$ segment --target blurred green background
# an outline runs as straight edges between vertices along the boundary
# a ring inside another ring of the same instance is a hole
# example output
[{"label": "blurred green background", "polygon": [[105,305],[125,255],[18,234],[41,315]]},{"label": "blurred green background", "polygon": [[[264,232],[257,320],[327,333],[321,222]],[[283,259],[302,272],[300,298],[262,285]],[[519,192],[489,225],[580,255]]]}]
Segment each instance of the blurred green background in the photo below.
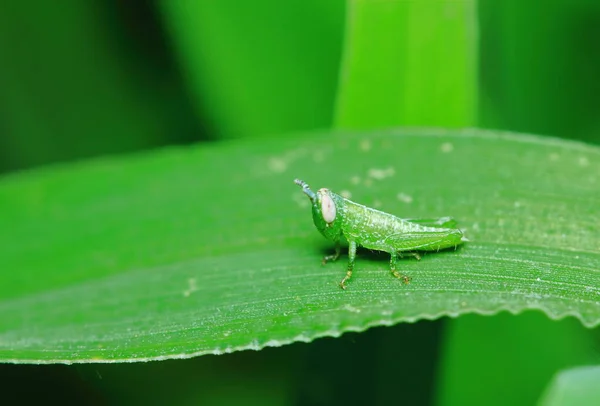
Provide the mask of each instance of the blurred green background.
[{"label": "blurred green background", "polygon": [[[119,154],[166,145],[248,138],[264,140],[297,131],[331,127],[334,123],[336,102],[345,35],[346,1],[295,0],[215,1],[206,0],[26,2],[7,0],[0,5],[0,172],[7,172],[106,154]],[[55,399],[65,403],[276,404],[460,404],[493,394],[490,404],[532,404],[559,368],[599,362],[598,341],[575,320],[551,321],[541,314],[527,313],[519,316],[463,317],[455,322],[440,320],[373,329],[365,333],[260,351],[144,364],[57,366],[0,366],[0,389],[12,401]],[[535,133],[600,144],[600,3],[596,0],[552,0],[540,5],[531,1],[478,1],[478,85],[477,126]],[[543,346],[537,338],[541,330],[548,339]],[[437,383],[441,374],[457,377]],[[497,359],[488,356],[506,348]]]}]

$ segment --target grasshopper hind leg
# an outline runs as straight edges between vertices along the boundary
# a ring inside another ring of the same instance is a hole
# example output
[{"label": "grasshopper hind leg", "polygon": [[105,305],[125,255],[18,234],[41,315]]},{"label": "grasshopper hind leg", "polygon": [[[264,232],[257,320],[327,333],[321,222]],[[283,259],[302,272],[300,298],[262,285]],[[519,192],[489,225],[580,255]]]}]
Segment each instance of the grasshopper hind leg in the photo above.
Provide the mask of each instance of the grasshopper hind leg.
[{"label": "grasshopper hind leg", "polygon": [[[402,257],[405,255],[402,253],[396,252],[392,252],[390,255],[390,271],[395,278],[402,280],[404,284],[406,284],[410,283],[411,279],[409,276],[402,274],[396,270],[396,267],[398,256]],[[406,253],[410,255],[414,254],[415,258],[420,259],[420,256],[416,253],[411,253]]]},{"label": "grasshopper hind leg", "polygon": [[416,260],[420,260],[421,259],[421,255],[418,252],[414,251],[407,251],[403,252],[397,252],[397,254],[400,258],[404,258],[406,256],[411,256],[415,258]]}]

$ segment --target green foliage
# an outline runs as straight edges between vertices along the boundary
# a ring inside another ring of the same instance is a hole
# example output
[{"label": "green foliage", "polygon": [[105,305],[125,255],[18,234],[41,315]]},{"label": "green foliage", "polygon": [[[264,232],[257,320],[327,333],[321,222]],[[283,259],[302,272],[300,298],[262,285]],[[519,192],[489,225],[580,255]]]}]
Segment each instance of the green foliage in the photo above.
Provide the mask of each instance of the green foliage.
[{"label": "green foliage", "polygon": [[[454,405],[476,405],[481,399],[488,398],[490,389],[502,387],[511,389],[503,391],[502,395],[488,400],[487,404],[493,405],[520,404],[534,405],[554,374],[560,369],[597,362],[598,355],[598,329],[586,330],[575,320],[569,317],[558,322],[549,320],[541,314],[529,311],[516,317],[506,314],[499,314],[493,317],[479,317],[472,315],[465,315],[448,324],[443,345],[443,357],[440,371],[444,379],[440,383],[436,396],[439,404]],[[585,402],[581,404],[595,404],[595,402]]]},{"label": "green foliage", "polygon": [[475,125],[477,116],[478,55],[476,27],[477,23],[476,1],[352,1],[349,6],[344,51],[336,109],[336,125],[343,128],[376,128],[386,126],[409,125],[457,127]]},{"label": "green foliage", "polygon": [[[205,139],[247,138],[76,163],[5,175],[0,181],[0,353],[2,359],[23,362],[147,359],[253,348],[449,314],[480,312],[487,314],[397,325],[279,348],[157,363],[61,366],[0,366],[3,396],[10,403],[23,403],[28,393],[61,394],[65,401],[100,399],[108,403],[387,404],[533,404],[556,370],[598,362],[597,318],[598,260],[598,149],[548,138],[480,131],[372,130],[410,125],[497,128],[599,142],[598,21],[600,2],[560,0],[544,6],[517,1],[290,1],[189,1],[73,3],[62,8],[9,0],[0,4],[0,171],[71,159]],[[322,267],[319,258],[333,248],[313,228],[305,198],[291,182],[294,177],[351,194],[354,200],[403,216],[455,216],[472,240],[462,248],[399,262],[414,282],[404,287],[388,274],[386,257],[360,250],[356,271],[346,293],[337,288],[346,260]],[[575,373],[560,381],[561,394],[576,391],[587,378]],[[346,132],[313,131],[333,125]]]},{"label": "green foliage", "polygon": [[[185,133],[198,124],[182,122],[182,112],[189,114],[189,110],[180,90],[169,91],[179,83],[170,66],[161,64],[162,69],[140,59],[140,49],[133,52],[123,48],[140,44],[120,40],[112,16],[118,13],[107,3],[100,13],[92,3],[74,1],[62,8],[50,3],[40,2],[32,9],[30,4],[10,0],[0,5],[0,87],[2,91],[0,98],[0,170],[20,168],[103,153],[123,152],[185,139]],[[155,55],[148,55],[158,60],[162,58],[159,45],[154,44]],[[128,52],[128,60],[120,56]],[[153,86],[154,92],[145,91]]]},{"label": "green foliage", "polygon": [[597,388],[600,377],[600,367],[596,366],[588,366],[562,371],[555,376],[548,389],[540,405],[549,406],[571,406],[600,403],[600,395]]},{"label": "green foliage", "polygon": [[330,125],[339,68],[344,18],[344,0],[250,1],[226,0],[213,1],[181,0],[161,0],[159,4],[164,16],[167,27],[176,45],[177,57],[185,74],[198,111],[219,124],[213,130],[212,137],[229,138],[268,136],[281,136],[284,132],[326,127]]},{"label": "green foliage", "polygon": [[[402,130],[382,132],[328,134],[328,144],[322,144],[324,134],[256,145],[236,143],[161,151],[123,159],[116,158],[7,176],[0,185],[0,208],[10,233],[1,236],[3,262],[11,272],[2,273],[1,358],[6,361],[35,362],[156,359],[259,348],[407,321],[473,312],[490,314],[503,310],[539,309],[556,319],[571,314],[590,327],[600,322],[597,302],[600,255],[593,250],[600,242],[595,229],[600,150],[584,145],[535,137],[479,131]],[[348,191],[356,201],[407,217],[456,216],[472,241],[458,250],[427,255],[420,261],[401,260],[400,269],[414,278],[407,287],[389,275],[387,259],[361,252],[347,293],[336,286],[345,269],[341,262],[321,267],[320,259],[327,246],[314,229],[307,199],[291,181],[298,174],[339,191]],[[495,150],[492,164],[484,151]]]},{"label": "green foliage", "polygon": [[600,64],[600,54],[595,38],[600,37],[600,3],[596,0],[579,0],[575,2],[566,0],[553,1],[544,4],[543,13],[536,3],[517,0],[496,1],[492,0],[478,1],[479,16],[480,60],[480,103],[478,107],[481,125],[490,128],[506,128],[514,131],[529,132],[600,143],[600,118],[597,113],[600,108],[600,81],[596,80]]}]

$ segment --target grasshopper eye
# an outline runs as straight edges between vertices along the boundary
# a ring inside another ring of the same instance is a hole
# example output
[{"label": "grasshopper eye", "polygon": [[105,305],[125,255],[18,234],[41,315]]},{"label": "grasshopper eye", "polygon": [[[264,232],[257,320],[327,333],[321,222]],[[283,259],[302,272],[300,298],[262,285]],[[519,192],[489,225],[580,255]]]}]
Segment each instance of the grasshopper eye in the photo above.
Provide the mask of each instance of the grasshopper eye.
[{"label": "grasshopper eye", "polygon": [[326,223],[331,223],[335,220],[336,216],[336,207],[334,201],[328,193],[321,193],[321,210],[322,216]]}]

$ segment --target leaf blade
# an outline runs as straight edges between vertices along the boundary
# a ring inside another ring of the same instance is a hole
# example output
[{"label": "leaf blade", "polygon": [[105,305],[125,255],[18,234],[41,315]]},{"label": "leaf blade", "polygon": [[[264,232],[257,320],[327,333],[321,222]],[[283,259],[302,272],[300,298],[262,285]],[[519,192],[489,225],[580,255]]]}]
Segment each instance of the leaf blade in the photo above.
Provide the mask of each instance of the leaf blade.
[{"label": "leaf blade", "polygon": [[477,54],[477,1],[458,2],[452,1],[386,2],[355,0],[348,3],[345,44],[336,105],[335,124],[338,128],[377,128],[401,125],[427,125],[457,127],[473,126],[477,119],[478,77]]},{"label": "leaf blade", "polygon": [[[11,232],[0,235],[1,257],[11,271],[0,274],[0,359],[11,362],[105,362],[176,358],[277,345],[401,322],[474,312],[486,314],[539,308],[555,319],[572,314],[589,327],[599,324],[600,244],[593,225],[597,223],[599,149],[583,144],[522,135],[473,130],[400,129],[383,132],[331,133],[323,145],[321,133],[303,139],[289,138],[258,145],[236,141],[207,147],[172,149],[120,159],[113,158],[4,177],[0,182],[2,221]],[[295,176],[336,191],[351,191],[351,199],[405,217],[454,216],[472,241],[457,250],[427,255],[420,261],[401,260],[399,269],[414,279],[407,287],[390,276],[386,257],[361,251],[347,292],[336,286],[345,271],[343,261],[321,267],[320,258],[330,247],[314,229],[305,197],[293,182]]]}]

